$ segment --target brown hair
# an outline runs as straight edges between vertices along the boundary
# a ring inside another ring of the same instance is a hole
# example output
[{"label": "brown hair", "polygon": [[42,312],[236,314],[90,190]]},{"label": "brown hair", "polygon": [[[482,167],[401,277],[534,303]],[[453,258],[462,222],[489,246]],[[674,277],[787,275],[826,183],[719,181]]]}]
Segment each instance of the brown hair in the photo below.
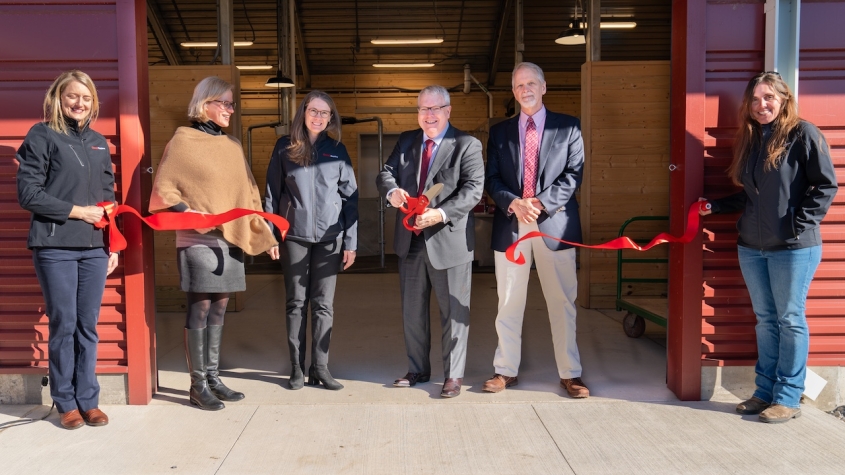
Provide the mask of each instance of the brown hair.
[{"label": "brown hair", "polygon": [[776,169],[782,160],[789,134],[797,127],[800,121],[798,114],[796,100],[789,87],[777,72],[762,72],[751,79],[746,87],[739,113],[739,124],[733,148],[733,160],[727,171],[730,178],[738,186],[742,186],[741,178],[743,169],[753,146],[762,143],[762,125],[753,118],[751,109],[755,87],[761,84],[769,85],[781,101],[781,109],[772,124],[772,135],[767,146],[764,170]]},{"label": "brown hair", "polygon": [[57,77],[47,91],[43,105],[43,111],[44,119],[48,126],[55,131],[67,135],[68,131],[62,105],[61,95],[71,82],[76,81],[87,87],[91,93],[92,99],[91,111],[88,116],[85,124],[79,124],[80,129],[87,124],[93,123],[97,119],[99,111],[99,104],[98,95],[94,84],[90,76],[83,72],[78,70],[71,70],[63,73]]},{"label": "brown hair", "polygon": [[288,156],[291,161],[301,166],[306,166],[312,163],[312,156],[313,146],[310,141],[307,129],[305,123],[306,112],[309,104],[315,99],[321,99],[329,105],[331,113],[325,132],[331,132],[339,144],[341,137],[341,129],[340,116],[333,101],[327,93],[317,90],[312,90],[303,99],[298,108],[291,125],[290,142],[287,148]]}]

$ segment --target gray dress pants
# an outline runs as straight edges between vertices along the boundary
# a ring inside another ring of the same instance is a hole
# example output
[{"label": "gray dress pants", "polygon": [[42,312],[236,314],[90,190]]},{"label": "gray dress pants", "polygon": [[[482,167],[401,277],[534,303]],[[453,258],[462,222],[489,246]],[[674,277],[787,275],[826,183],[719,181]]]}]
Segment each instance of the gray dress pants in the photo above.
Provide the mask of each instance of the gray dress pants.
[{"label": "gray dress pants", "polygon": [[433,267],[429,258],[423,235],[412,237],[408,255],[399,261],[400,284],[402,299],[402,308],[406,349],[409,361],[409,372],[431,374],[431,365],[429,355],[431,350],[430,319],[430,295],[433,287],[439,305],[442,330],[442,355],[445,378],[462,378],[464,374],[470,317],[471,273],[471,262],[444,269],[437,269]]},{"label": "gray dress pants", "polygon": [[312,344],[311,359],[312,365],[327,366],[333,319],[333,301],[335,293],[337,275],[342,265],[342,245],[340,236],[336,241],[313,243],[298,241],[288,238],[280,246],[280,259],[284,274],[286,294],[286,326],[291,362],[304,369],[307,319],[309,305],[311,312]]}]

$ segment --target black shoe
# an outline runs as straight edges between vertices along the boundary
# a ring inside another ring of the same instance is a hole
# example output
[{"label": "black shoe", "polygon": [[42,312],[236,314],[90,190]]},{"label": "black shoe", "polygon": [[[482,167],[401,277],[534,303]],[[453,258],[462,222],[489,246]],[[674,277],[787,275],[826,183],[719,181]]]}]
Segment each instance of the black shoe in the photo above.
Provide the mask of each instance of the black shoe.
[{"label": "black shoe", "polygon": [[418,373],[409,372],[405,376],[394,381],[393,385],[397,387],[412,387],[419,383],[424,383],[430,381],[430,373]]},{"label": "black shoe", "polygon": [[289,389],[294,390],[302,389],[304,385],[304,375],[302,369],[298,364],[294,363],[292,367],[291,375],[289,381]]},{"label": "black shoe", "polygon": [[191,380],[191,384],[189,394],[189,399],[190,403],[204,410],[221,410],[226,406],[213,394],[209,388],[207,378],[205,345],[207,340],[207,328],[201,329],[184,329],[187,362]]},{"label": "black shoe", "polygon": [[220,380],[219,375],[220,348],[221,346],[223,325],[209,325],[207,328],[207,358],[206,367],[208,386],[211,392],[221,401],[238,401],[244,399],[245,395],[241,392],[235,391],[229,388]]},{"label": "black shoe", "polygon": [[321,383],[322,383],[325,388],[331,390],[338,390],[343,389],[344,386],[333,378],[326,366],[311,366],[309,369],[309,379],[308,384],[312,386],[316,386]]}]

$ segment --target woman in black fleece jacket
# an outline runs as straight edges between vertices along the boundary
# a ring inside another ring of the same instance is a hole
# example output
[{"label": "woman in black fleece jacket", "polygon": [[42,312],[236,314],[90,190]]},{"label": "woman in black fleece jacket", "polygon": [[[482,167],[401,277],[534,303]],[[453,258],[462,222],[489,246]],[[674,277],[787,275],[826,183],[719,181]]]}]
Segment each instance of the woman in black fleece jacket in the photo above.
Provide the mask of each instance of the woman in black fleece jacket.
[{"label": "woman in black fleece jacket", "polygon": [[86,425],[100,426],[108,424],[108,417],[98,408],[99,386],[95,373],[98,341],[97,326],[106,278],[118,265],[118,254],[109,252],[103,230],[93,226],[102,218],[104,209],[96,204],[115,201],[114,178],[109,147],[104,137],[89,127],[97,117],[99,108],[97,91],[90,77],[83,72],[75,70],[62,73],[48,89],[44,102],[44,120],[31,128],[18,151],[17,189],[20,207],[32,213],[27,247],[32,250],[35,269],[44,296],[49,324],[48,354],[51,396],[61,414],[61,425],[70,430]]},{"label": "woman in black fleece jacket", "polygon": [[754,396],[736,406],[740,414],[759,414],[761,422],[785,422],[800,415],[799,399],[804,390],[809,344],[809,332],[805,312],[806,299],[810,284],[821,259],[821,240],[820,225],[837,191],[837,181],[828,145],[819,129],[798,117],[796,101],[788,86],[776,71],[757,74],[747,85],[740,111],[740,125],[734,145],[734,159],[727,172],[735,184],[744,188],[742,192],[711,202],[712,213],[744,211],[738,222],[738,258],[757,319],[756,330],[758,353]]}]

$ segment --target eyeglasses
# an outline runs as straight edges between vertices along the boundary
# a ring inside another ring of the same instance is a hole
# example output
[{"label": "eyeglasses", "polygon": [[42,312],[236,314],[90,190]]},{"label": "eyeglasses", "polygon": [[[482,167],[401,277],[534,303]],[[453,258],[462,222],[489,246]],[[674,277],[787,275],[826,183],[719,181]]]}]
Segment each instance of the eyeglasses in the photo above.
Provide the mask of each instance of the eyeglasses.
[{"label": "eyeglasses", "polygon": [[781,74],[779,72],[775,71],[765,71],[761,73],[757,76],[769,75],[770,74],[776,76],[777,78],[781,78]]},{"label": "eyeglasses", "polygon": [[422,114],[426,114],[430,112],[435,114],[448,107],[450,107],[450,105],[441,105],[443,106],[425,107],[419,107],[417,108],[419,113]]},{"label": "eyeglasses", "polygon": [[327,118],[331,116],[332,115],[331,111],[319,110],[312,108],[308,108],[307,111],[308,115],[312,117],[316,117]]},{"label": "eyeglasses", "polygon": [[236,102],[223,101],[219,100],[212,100],[208,102],[212,102],[220,104],[223,108],[228,110],[229,109],[234,110],[236,106]]}]

